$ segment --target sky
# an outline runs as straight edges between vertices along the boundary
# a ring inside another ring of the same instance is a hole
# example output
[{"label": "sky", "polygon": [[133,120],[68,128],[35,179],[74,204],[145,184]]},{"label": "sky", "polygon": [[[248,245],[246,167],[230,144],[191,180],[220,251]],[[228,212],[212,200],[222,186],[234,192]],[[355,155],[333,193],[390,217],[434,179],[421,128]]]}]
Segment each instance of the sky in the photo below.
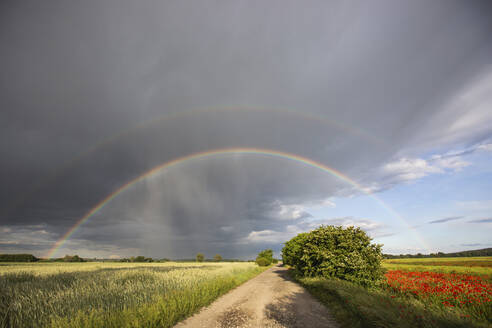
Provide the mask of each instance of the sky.
[{"label": "sky", "polygon": [[141,255],[157,258],[193,258],[199,251],[210,257],[219,252],[224,258],[253,258],[258,251],[270,247],[278,257],[282,244],[297,234],[324,225],[360,226],[390,254],[448,252],[492,247],[492,7],[489,1],[209,1],[16,1],[0,3],[0,253],[30,253],[41,257],[77,254],[84,257],[117,258]]}]

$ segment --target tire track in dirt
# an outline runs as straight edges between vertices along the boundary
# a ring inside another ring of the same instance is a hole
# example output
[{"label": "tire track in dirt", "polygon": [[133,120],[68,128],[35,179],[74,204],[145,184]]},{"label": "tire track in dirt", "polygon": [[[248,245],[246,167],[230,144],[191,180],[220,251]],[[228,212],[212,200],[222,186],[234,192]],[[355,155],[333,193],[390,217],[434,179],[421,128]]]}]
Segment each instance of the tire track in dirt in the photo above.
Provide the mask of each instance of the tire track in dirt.
[{"label": "tire track in dirt", "polygon": [[286,268],[279,266],[271,268],[219,298],[210,305],[191,317],[177,324],[174,328],[257,328],[261,327],[276,328],[296,328],[305,327],[338,328],[339,326],[330,314],[328,309],[311,296],[305,289],[296,283],[288,276]]}]

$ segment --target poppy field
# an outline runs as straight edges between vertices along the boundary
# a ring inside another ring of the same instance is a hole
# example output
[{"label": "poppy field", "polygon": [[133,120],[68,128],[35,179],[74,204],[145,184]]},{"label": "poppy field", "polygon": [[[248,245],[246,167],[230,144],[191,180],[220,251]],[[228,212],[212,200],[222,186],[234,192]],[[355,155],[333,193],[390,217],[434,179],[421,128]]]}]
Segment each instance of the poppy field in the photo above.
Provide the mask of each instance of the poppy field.
[{"label": "poppy field", "polygon": [[490,323],[492,319],[492,283],[491,279],[492,267],[492,258],[487,257],[479,258],[455,258],[386,260],[385,265],[388,270],[385,275],[386,283],[383,288],[394,298],[399,297],[417,300],[429,307],[439,308],[445,312],[450,312],[466,319],[481,321]]},{"label": "poppy field", "polygon": [[430,303],[445,308],[451,309],[455,308],[460,315],[466,318],[473,317],[479,320],[487,320],[492,314],[490,310],[492,305],[492,285],[485,277],[463,274],[444,273],[424,271],[422,272],[417,272],[397,270],[393,270],[386,273],[387,284],[386,288],[392,293],[399,295],[414,297],[425,303]]},{"label": "poppy field", "polygon": [[384,278],[378,286],[368,289],[340,280],[313,278],[298,279],[310,292],[333,310],[343,327],[492,327],[492,257],[482,257],[480,258],[457,258],[393,259],[384,261],[383,265],[386,270]]}]

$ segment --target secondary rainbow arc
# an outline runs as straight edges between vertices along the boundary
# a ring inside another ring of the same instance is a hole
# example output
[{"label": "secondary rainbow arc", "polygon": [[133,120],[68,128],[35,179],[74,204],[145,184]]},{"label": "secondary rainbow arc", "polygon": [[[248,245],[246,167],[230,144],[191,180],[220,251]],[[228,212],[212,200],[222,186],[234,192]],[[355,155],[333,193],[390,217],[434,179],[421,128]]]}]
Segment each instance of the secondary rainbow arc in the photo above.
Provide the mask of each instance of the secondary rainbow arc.
[{"label": "secondary rainbow arc", "polygon": [[123,138],[131,135],[139,131],[144,130],[160,123],[177,119],[188,118],[201,114],[224,113],[259,112],[260,113],[275,113],[283,115],[290,115],[294,117],[326,125],[360,138],[364,142],[369,142],[375,145],[384,145],[385,141],[380,139],[364,130],[359,128],[338,122],[322,115],[306,111],[298,111],[286,108],[281,108],[237,105],[231,106],[217,106],[201,107],[189,110],[172,112],[158,116],[121,130],[115,134],[106,137],[100,140],[88,148],[65,162],[54,170],[54,173],[50,174],[32,185],[29,191],[13,202],[8,210],[13,210],[40,188],[45,185],[52,182],[60,176],[63,172],[91,154],[105,147],[110,145]]},{"label": "secondary rainbow arc", "polygon": [[191,160],[226,154],[252,154],[276,157],[295,161],[324,171],[351,185],[359,191],[371,197],[389,213],[414,232],[416,238],[425,248],[430,249],[426,242],[422,239],[398,213],[378,197],[365,189],[365,188],[355,181],[341,172],[334,169],[326,165],[311,159],[294,154],[275,150],[259,148],[224,148],[194,153],[171,160],[157,166],[124,184],[106,197],[98,203],[81,218],[60,238],[48,252],[45,257],[52,258],[63,245],[75,232],[79,227],[87,221],[95,214],[101,210],[104,206],[123,192],[135,184],[161,171],[185,162]]}]

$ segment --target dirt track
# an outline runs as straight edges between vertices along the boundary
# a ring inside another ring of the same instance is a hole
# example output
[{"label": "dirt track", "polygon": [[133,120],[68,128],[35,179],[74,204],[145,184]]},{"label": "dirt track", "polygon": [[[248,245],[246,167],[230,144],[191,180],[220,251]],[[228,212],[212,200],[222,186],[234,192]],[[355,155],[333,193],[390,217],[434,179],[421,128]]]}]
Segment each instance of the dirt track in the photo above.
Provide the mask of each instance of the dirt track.
[{"label": "dirt track", "polygon": [[194,328],[265,327],[286,327],[290,328],[307,327],[334,328],[338,326],[327,309],[311,296],[306,290],[290,279],[285,268],[277,266],[268,270],[219,298],[219,299],[193,316],[175,326],[175,328]]}]

